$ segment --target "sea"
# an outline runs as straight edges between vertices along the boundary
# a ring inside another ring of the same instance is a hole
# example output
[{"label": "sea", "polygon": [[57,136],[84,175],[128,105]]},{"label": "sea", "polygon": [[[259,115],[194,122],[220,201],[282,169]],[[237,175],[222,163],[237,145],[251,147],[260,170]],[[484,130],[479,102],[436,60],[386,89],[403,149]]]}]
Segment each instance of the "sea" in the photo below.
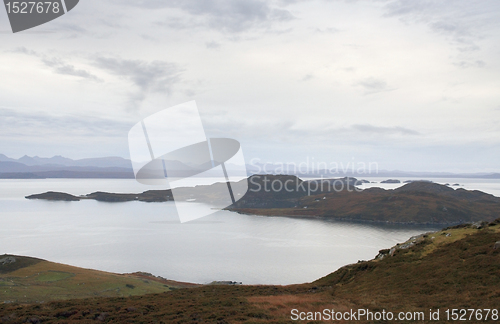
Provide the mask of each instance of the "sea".
[{"label": "sea", "polygon": [[[35,257],[80,267],[119,273],[146,272],[172,280],[205,284],[215,281],[233,281],[245,284],[274,284],[281,285],[311,282],[324,276],[345,265],[374,258],[380,249],[388,248],[415,235],[439,229],[443,226],[404,225],[343,222],[301,218],[246,215],[216,209],[212,215],[190,222],[180,224],[174,202],[150,203],[136,201],[116,203],[110,203],[87,200],[71,202],[60,202],[24,199],[28,195],[52,191],[81,195],[97,191],[137,193],[152,189],[162,189],[140,184],[133,180],[123,179],[63,179],[7,180],[0,180],[0,258],[3,253]],[[500,180],[470,179],[428,179],[438,183],[459,184],[453,187],[481,191],[500,196]],[[393,189],[404,184],[381,184],[382,178],[367,178],[373,183],[363,184],[362,188],[375,187]],[[215,180],[206,178],[207,185]],[[196,208],[197,203],[185,203]],[[409,177],[400,180],[417,180]]]}]

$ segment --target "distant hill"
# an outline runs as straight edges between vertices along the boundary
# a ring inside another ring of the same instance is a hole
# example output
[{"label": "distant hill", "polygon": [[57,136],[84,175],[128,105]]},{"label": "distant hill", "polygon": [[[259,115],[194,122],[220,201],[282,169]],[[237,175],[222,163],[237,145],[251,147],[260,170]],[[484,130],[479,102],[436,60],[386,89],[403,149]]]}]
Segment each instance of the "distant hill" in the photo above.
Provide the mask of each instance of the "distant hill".
[{"label": "distant hill", "polygon": [[133,179],[134,175],[130,160],[125,159],[118,157],[90,158],[86,159],[74,160],[60,156],[55,156],[51,158],[45,158],[24,156],[18,159],[12,159],[0,153],[0,179],[32,179],[55,178],[116,178]]},{"label": "distant hill", "polygon": [[0,162],[16,162],[21,163],[27,166],[43,166],[41,165],[50,166],[64,166],[87,167],[105,167],[132,168],[130,160],[119,157],[88,158],[75,160],[67,158],[60,156],[56,156],[49,158],[42,158],[37,156],[31,157],[26,155],[18,159],[13,159],[8,157],[3,154],[0,154]]},{"label": "distant hill", "polygon": [[[31,302],[25,305],[11,304],[0,304],[0,320],[6,323],[66,323],[99,321],[118,323],[293,323],[307,323],[336,322],[321,315],[350,314],[360,309],[368,310],[375,316],[392,313],[393,321],[375,320],[365,316],[353,318],[344,322],[395,323],[448,323],[453,309],[474,309],[470,323],[498,322],[498,315],[500,276],[500,219],[494,222],[460,226],[413,237],[405,242],[383,250],[372,260],[347,265],[326,276],[311,283],[285,286],[207,285],[190,289],[181,289],[158,294],[117,298],[102,297],[42,303]],[[46,286],[50,283],[49,279],[63,278],[67,272],[74,273],[76,268],[65,266],[70,269],[52,273],[40,273]],[[69,285],[58,291],[63,295],[78,291],[80,286]],[[125,292],[127,279],[121,282],[112,281],[111,286]],[[27,296],[37,289],[36,285],[26,285],[22,291]],[[292,321],[293,314],[300,314],[304,321]],[[431,320],[430,311],[439,314],[439,320]],[[405,320],[406,315],[419,316],[418,320]],[[11,290],[2,289],[6,294],[0,296],[9,299]],[[101,285],[110,280],[101,275]],[[465,311],[468,319],[471,312]],[[399,320],[400,312],[404,318]]]}]

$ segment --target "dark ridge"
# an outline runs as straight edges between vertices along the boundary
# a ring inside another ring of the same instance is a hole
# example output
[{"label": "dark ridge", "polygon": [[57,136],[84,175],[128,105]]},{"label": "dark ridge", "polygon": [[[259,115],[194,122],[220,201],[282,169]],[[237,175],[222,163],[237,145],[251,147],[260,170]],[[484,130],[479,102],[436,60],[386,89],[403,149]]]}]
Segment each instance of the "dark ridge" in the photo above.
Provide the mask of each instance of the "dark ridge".
[{"label": "dark ridge", "polygon": [[45,260],[37,258],[21,256],[11,255],[5,254],[0,256],[0,274],[4,274],[12,272],[22,268],[30,266]]},{"label": "dark ridge", "polygon": [[421,192],[435,194],[440,194],[446,192],[454,192],[454,189],[447,186],[435,183],[424,181],[413,181],[393,190],[398,193],[403,192]]}]

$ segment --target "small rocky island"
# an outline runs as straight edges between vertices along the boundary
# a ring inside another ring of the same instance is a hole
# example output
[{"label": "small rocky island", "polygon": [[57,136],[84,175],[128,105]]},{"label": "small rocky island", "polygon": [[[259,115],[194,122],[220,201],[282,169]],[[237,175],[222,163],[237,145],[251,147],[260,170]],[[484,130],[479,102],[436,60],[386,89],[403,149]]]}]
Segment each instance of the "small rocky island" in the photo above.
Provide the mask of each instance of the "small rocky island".
[{"label": "small rocky island", "polygon": [[379,183],[390,184],[397,184],[401,183],[401,181],[396,179],[390,179],[382,181]]}]

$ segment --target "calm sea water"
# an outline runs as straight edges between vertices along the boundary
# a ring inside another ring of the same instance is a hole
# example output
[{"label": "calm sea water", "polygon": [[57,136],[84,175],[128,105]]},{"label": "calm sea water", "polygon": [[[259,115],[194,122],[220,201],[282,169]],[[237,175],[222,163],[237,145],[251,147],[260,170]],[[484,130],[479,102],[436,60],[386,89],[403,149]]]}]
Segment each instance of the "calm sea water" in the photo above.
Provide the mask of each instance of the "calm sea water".
[{"label": "calm sea water", "polygon": [[[359,224],[279,217],[267,217],[244,215],[220,210],[212,215],[193,222],[180,224],[173,203],[148,203],[140,202],[108,203],[93,201],[65,202],[54,202],[23,199],[26,195],[48,191],[61,191],[79,195],[97,191],[122,192],[141,192],[152,188],[131,180],[51,179],[47,180],[0,180],[0,254],[6,253],[32,256],[77,266],[121,273],[139,271],[145,271],[174,280],[203,283],[219,280],[241,281],[246,284],[285,284],[309,282],[319,278],[347,264],[373,258],[380,249],[387,248],[420,233],[438,229],[427,226],[404,226]],[[447,178],[446,182],[458,182],[466,188],[479,189],[500,195],[500,183]],[[197,204],[190,203],[193,209]]]}]

